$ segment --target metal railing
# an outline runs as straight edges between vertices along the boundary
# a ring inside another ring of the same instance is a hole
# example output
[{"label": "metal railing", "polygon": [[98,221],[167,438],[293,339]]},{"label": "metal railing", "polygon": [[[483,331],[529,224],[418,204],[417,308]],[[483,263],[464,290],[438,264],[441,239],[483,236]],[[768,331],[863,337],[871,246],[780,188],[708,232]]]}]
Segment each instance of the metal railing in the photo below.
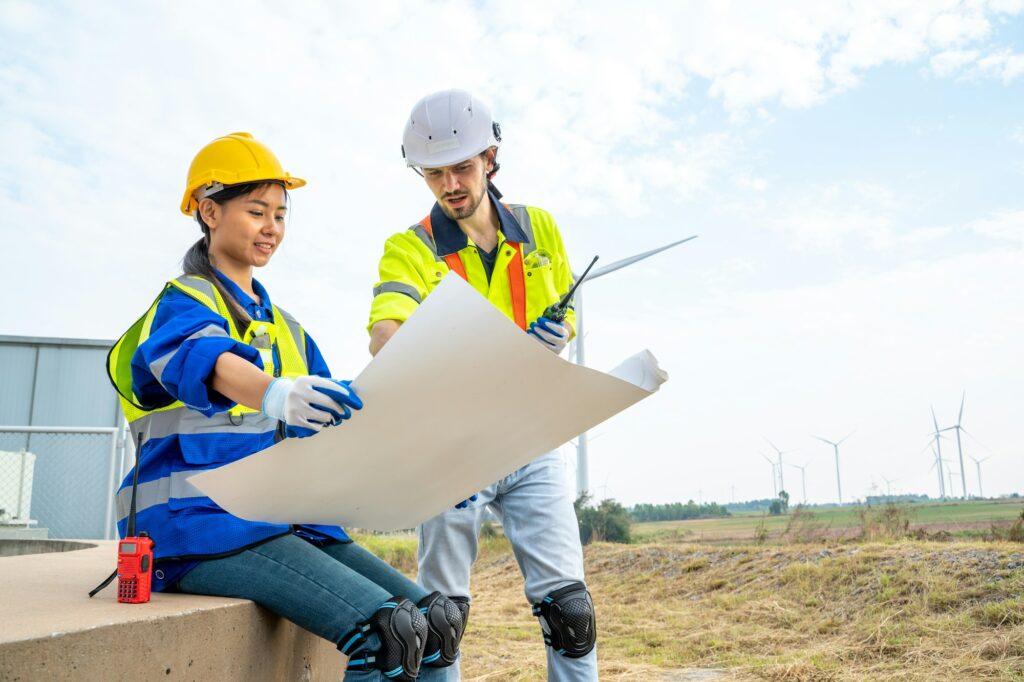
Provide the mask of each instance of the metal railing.
[{"label": "metal railing", "polygon": [[125,428],[107,427],[24,426],[0,426],[0,523],[7,527],[46,528],[50,537],[66,539],[110,539],[116,537],[114,493],[125,468]]}]

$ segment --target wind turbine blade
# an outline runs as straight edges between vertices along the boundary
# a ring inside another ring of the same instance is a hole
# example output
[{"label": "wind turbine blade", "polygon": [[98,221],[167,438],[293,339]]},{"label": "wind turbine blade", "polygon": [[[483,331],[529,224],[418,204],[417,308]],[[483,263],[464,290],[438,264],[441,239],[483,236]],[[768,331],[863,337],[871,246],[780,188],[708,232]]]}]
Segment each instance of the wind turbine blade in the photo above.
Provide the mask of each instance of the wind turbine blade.
[{"label": "wind turbine blade", "polygon": [[837,445],[842,443],[843,442],[848,438],[853,435],[856,431],[856,429],[852,431],[846,436],[837,443]]},{"label": "wind turbine blade", "polygon": [[962,427],[959,428],[976,443],[988,452],[992,452],[990,448],[988,448],[985,444],[980,441],[971,433]]},{"label": "wind turbine blade", "polygon": [[697,234],[689,237],[676,241],[661,247],[620,260],[595,270],[588,277],[588,281],[593,280],[644,259],[657,254],[668,249],[691,240],[697,238]]},{"label": "wind turbine blade", "polygon": [[782,453],[769,439],[765,438],[765,439],[774,450],[781,455],[785,453]]},{"label": "wind turbine blade", "polygon": [[826,443],[830,445],[836,446],[838,444],[833,442],[826,439],[812,434],[812,437]]},{"label": "wind turbine blade", "polygon": [[931,411],[933,418],[933,422],[935,427],[935,431],[938,432],[939,430],[938,423],[937,425],[937,420],[933,406],[929,406],[931,407]]},{"label": "wind turbine blade", "polygon": [[962,417],[964,408],[964,404],[966,393],[965,389],[962,396],[962,399],[957,422],[958,427],[962,421]]}]

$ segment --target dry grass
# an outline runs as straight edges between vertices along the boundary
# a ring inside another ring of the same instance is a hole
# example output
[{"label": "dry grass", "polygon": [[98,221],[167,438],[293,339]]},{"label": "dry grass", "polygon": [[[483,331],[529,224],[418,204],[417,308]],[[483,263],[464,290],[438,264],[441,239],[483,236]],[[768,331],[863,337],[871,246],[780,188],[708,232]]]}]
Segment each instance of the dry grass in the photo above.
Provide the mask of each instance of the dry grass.
[{"label": "dry grass", "polygon": [[[586,548],[588,579],[599,609],[599,656],[602,680],[685,680],[687,667],[728,670],[722,680],[808,682],[867,680],[1024,680],[1024,555],[1019,545],[904,542],[833,547],[700,547],[684,545],[593,545]],[[474,604],[465,644],[465,680],[544,680],[543,650],[538,627],[525,602],[518,566],[506,546],[499,540],[486,546],[474,572]]]},{"label": "dry grass", "polygon": [[[585,549],[588,580],[598,606],[599,656],[602,680],[690,680],[693,669],[723,669],[719,682],[802,682],[982,680],[1024,680],[1024,548],[1015,543],[889,541],[884,543],[704,546],[688,544],[590,545]],[[464,680],[515,681],[544,680],[544,651],[538,626],[523,596],[521,575],[506,541],[501,536],[483,541],[473,580],[474,602],[464,646]],[[360,536],[361,543],[410,574],[415,571],[415,538],[407,536]]]}]

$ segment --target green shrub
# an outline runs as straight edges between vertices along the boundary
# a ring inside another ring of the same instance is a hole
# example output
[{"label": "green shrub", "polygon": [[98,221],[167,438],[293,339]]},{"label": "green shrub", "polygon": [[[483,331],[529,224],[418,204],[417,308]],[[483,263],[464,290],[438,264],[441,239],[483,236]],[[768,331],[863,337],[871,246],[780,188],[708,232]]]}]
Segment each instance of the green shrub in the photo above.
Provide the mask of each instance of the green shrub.
[{"label": "green shrub", "polygon": [[586,506],[591,497],[584,492],[574,503],[579,526],[580,537],[583,544],[588,544],[593,541],[629,543],[632,522],[628,511],[620,504],[612,499],[605,499],[596,507]]}]

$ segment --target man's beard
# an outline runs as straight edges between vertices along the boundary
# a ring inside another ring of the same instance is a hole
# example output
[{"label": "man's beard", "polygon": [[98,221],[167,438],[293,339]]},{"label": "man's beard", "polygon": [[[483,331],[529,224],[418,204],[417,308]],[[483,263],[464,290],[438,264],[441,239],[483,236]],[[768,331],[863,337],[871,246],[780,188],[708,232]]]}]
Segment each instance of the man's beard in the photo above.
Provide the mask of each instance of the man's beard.
[{"label": "man's beard", "polygon": [[[453,220],[462,220],[467,219],[473,215],[486,195],[486,191],[481,191],[480,195],[473,201],[460,208],[453,208],[447,205],[446,200],[450,197],[460,195],[442,195],[442,201],[439,203],[446,216]],[[467,197],[472,200],[472,196],[466,193]]]}]

